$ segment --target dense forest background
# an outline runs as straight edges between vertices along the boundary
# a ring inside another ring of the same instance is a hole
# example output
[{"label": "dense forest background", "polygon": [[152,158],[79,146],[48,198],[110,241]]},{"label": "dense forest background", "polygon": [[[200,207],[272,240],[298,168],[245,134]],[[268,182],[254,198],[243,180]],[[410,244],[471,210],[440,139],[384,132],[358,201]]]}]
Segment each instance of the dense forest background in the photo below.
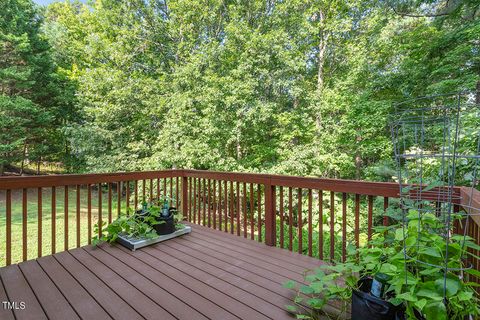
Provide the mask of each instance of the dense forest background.
[{"label": "dense forest background", "polygon": [[0,174],[11,168],[35,167],[39,172],[46,163],[57,163],[67,172],[98,172],[177,168],[266,172],[325,177],[388,180],[394,175],[390,133],[388,123],[394,102],[424,95],[476,89],[480,79],[480,4],[477,0],[396,1],[354,0],[196,0],[100,0],[83,3],[76,1],[57,2],[45,7],[38,7],[30,0],[0,0]]}]

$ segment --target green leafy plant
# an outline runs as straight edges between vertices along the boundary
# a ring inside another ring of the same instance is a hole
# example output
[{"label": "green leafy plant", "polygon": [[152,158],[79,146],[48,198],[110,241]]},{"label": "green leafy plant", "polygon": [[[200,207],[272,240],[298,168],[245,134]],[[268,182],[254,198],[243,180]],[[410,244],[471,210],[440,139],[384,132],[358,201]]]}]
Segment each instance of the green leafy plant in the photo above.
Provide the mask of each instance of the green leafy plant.
[{"label": "green leafy plant", "polygon": [[[295,291],[294,304],[285,306],[288,311],[295,314],[297,319],[320,319],[321,316],[325,315],[331,318],[331,315],[323,312],[325,305],[330,301],[336,300],[340,307],[339,318],[346,313],[352,293],[352,289],[357,289],[358,276],[356,276],[363,268],[352,261],[335,265],[324,265],[314,270],[308,270],[305,272],[304,279],[307,284],[299,284],[292,280],[287,281],[284,285],[284,287]],[[349,245],[349,252],[356,250]]]},{"label": "green leafy plant", "polygon": [[[176,200],[167,196],[161,196],[159,200],[154,201],[150,203],[145,202],[141,204],[143,208],[140,212],[134,214],[130,207],[127,211],[127,215],[121,216],[108,225],[103,221],[101,235],[93,237],[92,242],[93,245],[97,245],[101,242],[107,242],[111,243],[115,242],[119,235],[122,234],[130,238],[136,238],[151,239],[159,236],[153,226],[166,223],[164,221],[160,221],[161,213],[165,204]],[[183,217],[181,213],[175,212],[174,218],[175,228],[180,229],[186,227],[180,223]],[[99,227],[97,223],[94,227],[95,234],[99,234]]]},{"label": "green leafy plant", "polygon": [[[148,210],[141,215],[135,214],[128,212],[126,216],[121,216],[108,225],[104,221],[102,224],[101,236],[97,236],[93,237],[92,242],[93,245],[97,245],[101,242],[107,242],[111,243],[115,242],[119,235],[123,234],[130,238],[136,238],[151,239],[159,236],[153,226],[166,222],[162,221],[158,221],[157,218],[160,217],[160,207],[153,205],[148,208]],[[95,224],[95,233],[99,234],[99,225]]]},{"label": "green leafy plant", "polygon": [[[448,257],[445,257],[447,243],[443,237],[439,234],[439,230],[444,230],[444,221],[433,214],[423,214],[420,218],[416,210],[409,210],[403,225],[400,221],[390,226],[376,228],[372,239],[366,247],[350,250],[347,261],[333,265],[326,265],[307,273],[305,277],[306,286],[291,281],[285,282],[285,287],[295,290],[294,304],[286,307],[300,319],[318,319],[325,304],[332,300],[337,300],[342,304],[341,312],[346,313],[352,290],[357,289],[357,282],[362,277],[372,277],[378,273],[383,273],[390,276],[386,290],[387,300],[395,305],[403,305],[407,317],[415,319],[419,313],[427,319],[462,319],[470,315],[476,316],[480,314],[478,306],[478,298],[473,288],[476,284],[465,281],[467,274],[479,275],[478,271],[469,268],[465,263],[465,257],[472,254],[466,248],[480,249],[471,238],[458,235],[451,236],[448,245]],[[448,271],[445,277],[445,268],[439,266],[448,265]]]}]

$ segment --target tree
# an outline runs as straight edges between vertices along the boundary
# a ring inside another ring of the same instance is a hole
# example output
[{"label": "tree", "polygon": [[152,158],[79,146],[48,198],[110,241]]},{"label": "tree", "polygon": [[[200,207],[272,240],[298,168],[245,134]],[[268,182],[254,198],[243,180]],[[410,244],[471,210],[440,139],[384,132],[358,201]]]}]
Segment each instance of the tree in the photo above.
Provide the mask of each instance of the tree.
[{"label": "tree", "polygon": [[[394,102],[420,95],[472,89],[479,79],[478,54],[478,5],[469,1],[456,5],[450,2],[343,0],[327,1],[197,1],[183,0],[125,1],[99,0],[87,5],[77,2],[55,3],[48,7],[45,27],[60,74],[72,82],[76,94],[65,99],[80,110],[67,126],[66,134],[70,148],[88,171],[132,170],[183,167],[206,169],[273,172],[326,177],[388,179],[384,174],[376,175],[377,167],[388,168],[392,154],[388,124]],[[399,15],[400,10],[422,16]],[[433,17],[427,16],[435,11],[443,14]]]},{"label": "tree", "polygon": [[61,138],[56,131],[60,123],[59,118],[61,107],[56,100],[58,93],[57,82],[54,75],[55,67],[51,58],[48,44],[41,34],[42,19],[39,11],[30,0],[6,0],[0,14],[0,113],[3,117],[0,127],[2,134],[0,141],[0,175],[6,166],[22,161],[22,171],[25,159],[35,160],[39,157],[57,153]]}]

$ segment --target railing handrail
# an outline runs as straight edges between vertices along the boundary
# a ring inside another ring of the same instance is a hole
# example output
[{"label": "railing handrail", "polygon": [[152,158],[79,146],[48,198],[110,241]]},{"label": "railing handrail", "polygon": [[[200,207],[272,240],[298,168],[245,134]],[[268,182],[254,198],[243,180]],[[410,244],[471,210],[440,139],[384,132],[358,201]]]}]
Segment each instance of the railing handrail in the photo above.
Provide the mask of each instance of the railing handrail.
[{"label": "railing handrail", "polygon": [[470,187],[460,187],[460,205],[470,216],[477,225],[480,225],[480,191]]},{"label": "railing handrail", "polygon": [[104,173],[76,174],[61,174],[38,176],[13,176],[0,177],[0,190],[45,187],[72,185],[78,185],[102,183],[136,180],[140,180],[154,178],[167,178],[180,176],[182,175],[178,173],[182,170],[163,170],[159,171],[144,171],[126,172]]},{"label": "railing handrail", "polygon": [[[82,174],[67,174],[40,176],[0,177],[0,190],[58,186],[69,185],[77,185],[114,182],[155,178],[186,177],[225,180],[232,180],[241,182],[267,184],[274,186],[280,186],[296,188],[303,188],[323,190],[344,193],[349,193],[396,198],[399,197],[399,188],[398,183],[390,182],[376,182],[360,180],[334,179],[267,174],[232,172],[226,172],[202,170],[182,169],[173,169],[169,170],[104,173]],[[461,192],[461,187],[454,187],[453,194],[455,197],[459,197]],[[432,200],[436,199],[432,194]]]}]

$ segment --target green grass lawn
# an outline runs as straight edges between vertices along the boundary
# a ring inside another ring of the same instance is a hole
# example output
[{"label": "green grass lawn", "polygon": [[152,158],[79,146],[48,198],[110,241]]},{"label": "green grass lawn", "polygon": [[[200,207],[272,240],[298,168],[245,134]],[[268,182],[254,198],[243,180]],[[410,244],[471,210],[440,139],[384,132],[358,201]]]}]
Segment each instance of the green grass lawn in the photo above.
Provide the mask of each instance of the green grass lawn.
[{"label": "green grass lawn", "polygon": [[[12,190],[12,263],[16,263],[22,261],[22,190]],[[27,197],[27,255],[28,259],[36,258],[38,253],[37,247],[38,229],[37,189],[29,189]],[[50,188],[44,188],[42,195],[42,255],[47,255],[52,253],[51,239],[52,231],[52,221],[51,217],[52,213],[52,193]],[[65,218],[64,191],[64,187],[57,187],[56,192],[56,252],[64,251]],[[76,192],[75,188],[69,188],[68,205],[68,249],[75,248],[77,235],[76,228]],[[5,191],[0,191],[0,265],[5,265],[6,261],[6,220]],[[87,188],[81,189],[80,216],[80,234],[81,246],[88,243]],[[92,190],[92,235],[93,233],[93,226],[98,222],[98,190]],[[103,221],[108,221],[108,193],[104,190],[102,193],[102,217]],[[117,197],[115,192],[113,192],[112,199],[112,216],[114,220],[117,216]],[[125,200],[122,197],[121,209],[125,213]]]}]

